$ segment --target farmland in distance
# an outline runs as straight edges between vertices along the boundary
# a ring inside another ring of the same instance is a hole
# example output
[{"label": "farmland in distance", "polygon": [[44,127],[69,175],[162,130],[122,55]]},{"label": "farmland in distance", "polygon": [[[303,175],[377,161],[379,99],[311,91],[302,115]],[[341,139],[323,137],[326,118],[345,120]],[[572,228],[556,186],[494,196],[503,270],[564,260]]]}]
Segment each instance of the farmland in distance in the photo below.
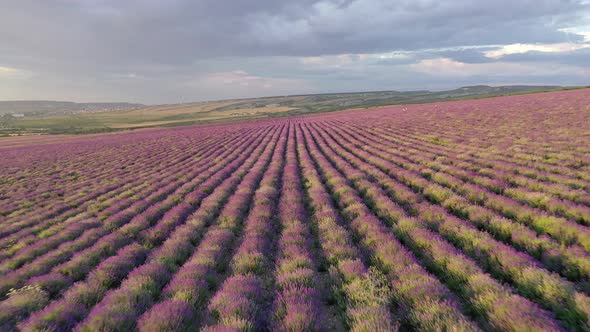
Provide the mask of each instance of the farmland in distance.
[{"label": "farmland in distance", "polygon": [[583,87],[537,86],[498,86],[476,85],[445,91],[381,91],[282,96],[172,104],[146,106],[140,104],[118,103],[81,103],[46,101],[0,101],[0,137],[42,135],[103,133],[157,127],[169,127],[270,118],[292,115],[328,112],[349,109],[357,109],[398,104],[409,104],[455,100],[469,98],[480,98],[538,92],[578,89]]},{"label": "farmland in distance", "polygon": [[491,98],[393,106],[224,123],[80,136],[15,137],[0,139],[0,331],[276,331],[391,331],[395,330],[518,331],[586,331],[590,325],[590,89]]}]

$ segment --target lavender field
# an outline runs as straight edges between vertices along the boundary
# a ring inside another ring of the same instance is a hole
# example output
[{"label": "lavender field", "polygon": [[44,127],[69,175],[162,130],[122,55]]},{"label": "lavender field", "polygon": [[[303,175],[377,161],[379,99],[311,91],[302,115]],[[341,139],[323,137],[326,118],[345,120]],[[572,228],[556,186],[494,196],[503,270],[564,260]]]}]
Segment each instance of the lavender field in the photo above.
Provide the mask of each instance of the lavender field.
[{"label": "lavender field", "polygon": [[0,139],[0,331],[480,331],[586,331],[590,329],[590,89],[451,102],[397,106],[250,121],[88,136],[64,136]]}]

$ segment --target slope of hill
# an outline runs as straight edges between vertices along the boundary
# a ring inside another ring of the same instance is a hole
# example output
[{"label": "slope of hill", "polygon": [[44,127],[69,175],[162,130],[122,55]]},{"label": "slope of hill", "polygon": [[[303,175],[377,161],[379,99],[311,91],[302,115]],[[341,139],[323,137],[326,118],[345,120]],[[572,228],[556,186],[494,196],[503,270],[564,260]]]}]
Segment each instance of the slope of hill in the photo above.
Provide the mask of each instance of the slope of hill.
[{"label": "slope of hill", "polygon": [[93,133],[161,126],[176,126],[234,120],[252,119],[335,111],[354,108],[364,108],[400,104],[410,104],[507,95],[564,89],[566,88],[551,86],[501,86],[497,87],[478,85],[446,91],[382,91],[283,96],[203,102],[170,105],[148,106],[125,103],[82,103],[33,101],[0,102],[0,135]]},{"label": "slope of hill", "polygon": [[137,108],[146,106],[145,105],[122,102],[106,103],[79,103],[63,101],[52,101],[30,100],[22,100],[18,101],[0,101],[0,114],[23,113],[30,115],[58,115],[78,113],[88,112],[111,111]]}]

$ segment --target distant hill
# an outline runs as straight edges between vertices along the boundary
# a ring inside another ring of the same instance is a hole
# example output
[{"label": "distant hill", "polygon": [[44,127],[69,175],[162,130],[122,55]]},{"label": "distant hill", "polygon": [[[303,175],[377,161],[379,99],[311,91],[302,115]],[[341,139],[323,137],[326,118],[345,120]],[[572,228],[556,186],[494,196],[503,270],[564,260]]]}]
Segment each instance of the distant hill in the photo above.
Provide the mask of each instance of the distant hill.
[{"label": "distant hill", "polygon": [[[426,90],[410,91],[377,91],[323,94],[297,95],[278,97],[257,98],[238,100],[231,104],[217,109],[227,111],[257,107],[263,107],[270,104],[297,109],[299,113],[323,112],[353,108],[363,108],[396,104],[409,104],[433,102],[469,98],[478,98],[544,91],[558,90],[565,88],[558,86],[527,86],[523,85],[507,86],[500,86],[474,85],[446,91],[430,91]],[[290,111],[295,114],[297,111]]]},{"label": "distant hill", "polygon": [[562,88],[559,86],[531,86],[523,85],[501,86],[476,85],[472,86],[467,86],[452,90],[439,92],[433,92],[436,94],[463,95],[469,96],[474,95],[484,95],[511,94],[531,91],[542,90],[540,91],[551,90]]},{"label": "distant hill", "polygon": [[19,101],[0,101],[0,114],[17,113],[32,113],[40,115],[51,114],[68,114],[88,112],[110,111],[137,108],[146,106],[141,104],[135,104],[123,102],[103,103],[81,103],[62,101],[23,100]]},{"label": "distant hill", "polygon": [[8,101],[0,102],[0,137],[10,135],[90,133],[103,132],[161,126],[182,126],[203,123],[317,113],[356,108],[370,108],[387,105],[424,103],[479,98],[579,88],[575,87],[543,86],[500,86],[474,85],[446,91],[377,91],[280,96],[150,106],[128,103],[82,103],[51,101]]},{"label": "distant hill", "polygon": [[[298,104],[289,97],[303,97],[306,103],[319,103],[326,102],[334,107],[360,106],[374,102],[396,103],[405,102],[415,102],[476,96],[512,94],[526,92],[552,90],[562,88],[558,86],[528,86],[524,85],[502,86],[474,85],[447,91],[430,91],[426,90],[410,91],[381,91],[338,93],[299,95],[295,95],[280,97],[269,97],[242,99],[242,108],[249,108],[253,105],[260,106],[266,106],[268,99],[277,100],[277,104]],[[65,101],[28,100],[19,101],[0,101],[0,115],[12,113],[32,115],[61,115],[104,112],[141,108],[147,105],[123,102],[89,103],[80,103]],[[236,105],[227,109],[240,109]]]}]

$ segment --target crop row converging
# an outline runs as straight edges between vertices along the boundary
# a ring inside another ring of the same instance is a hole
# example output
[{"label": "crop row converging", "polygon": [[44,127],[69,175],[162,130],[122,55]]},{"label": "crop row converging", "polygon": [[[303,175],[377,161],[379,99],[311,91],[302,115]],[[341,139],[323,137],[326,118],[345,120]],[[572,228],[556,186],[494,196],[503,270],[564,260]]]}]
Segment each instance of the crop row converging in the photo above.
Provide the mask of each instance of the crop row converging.
[{"label": "crop row converging", "polygon": [[101,138],[64,137],[40,146],[0,147],[4,164],[0,170],[0,331],[220,331],[224,330],[329,331],[455,330],[462,331],[589,330],[590,324],[590,131],[590,97],[585,89],[499,98],[358,110],[244,122],[105,135]]}]

